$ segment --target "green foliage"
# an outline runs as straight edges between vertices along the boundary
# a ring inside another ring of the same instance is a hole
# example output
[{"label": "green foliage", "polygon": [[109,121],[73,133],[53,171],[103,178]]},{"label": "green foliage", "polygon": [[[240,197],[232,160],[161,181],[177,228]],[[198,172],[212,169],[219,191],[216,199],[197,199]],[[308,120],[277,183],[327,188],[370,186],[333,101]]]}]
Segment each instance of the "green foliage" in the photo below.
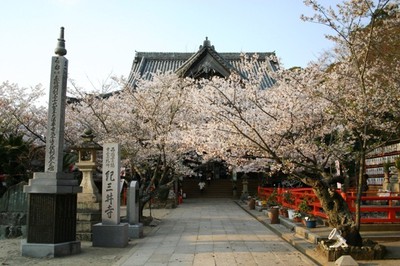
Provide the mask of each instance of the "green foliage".
[{"label": "green foliage", "polygon": [[74,164],[74,163],[78,161],[78,157],[76,153],[65,153],[63,156],[63,171],[65,172],[69,172],[70,168],[70,166]]},{"label": "green foliage", "polygon": [[301,218],[302,216],[302,215],[299,211],[295,211],[294,215],[292,216],[295,218]]},{"label": "green foliage", "polygon": [[309,207],[307,198],[303,198],[303,199],[300,203],[298,207],[298,210],[302,213],[304,214],[308,214],[310,212],[311,208]]},{"label": "green foliage", "polygon": [[283,199],[286,203],[291,204],[295,203],[294,202],[294,198],[293,195],[290,190],[288,190],[284,192],[283,195]]},{"label": "green foliage", "polygon": [[395,160],[394,165],[397,170],[400,170],[400,157],[397,157]]},{"label": "green foliage", "polygon": [[[384,173],[389,173],[390,171],[390,169],[391,163],[387,161],[383,163],[383,169]],[[397,157],[396,160],[397,162]],[[398,162],[400,163],[400,161]],[[400,164],[398,165],[400,166]],[[397,169],[397,166],[396,167]]]},{"label": "green foliage", "polygon": [[30,143],[25,141],[24,140],[22,135],[16,135],[12,134],[8,135],[2,134],[0,137],[0,173],[9,176],[6,180],[8,186],[12,185],[24,180],[28,180],[27,171],[29,167],[29,157]]},{"label": "green foliage", "polygon": [[267,199],[267,205],[271,206],[275,206],[278,205],[277,192],[276,188],[275,187],[272,193],[271,193]]}]

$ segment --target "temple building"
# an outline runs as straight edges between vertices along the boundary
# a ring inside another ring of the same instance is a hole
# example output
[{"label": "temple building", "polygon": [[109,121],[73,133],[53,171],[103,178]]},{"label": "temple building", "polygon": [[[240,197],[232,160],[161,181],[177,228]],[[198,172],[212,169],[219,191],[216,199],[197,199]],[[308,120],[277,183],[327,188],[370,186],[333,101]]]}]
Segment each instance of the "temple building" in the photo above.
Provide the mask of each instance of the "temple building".
[{"label": "temple building", "polygon": [[[139,76],[147,79],[151,78],[152,73],[162,72],[160,73],[174,72],[180,77],[184,78],[188,77],[196,79],[205,78],[216,76],[227,78],[231,73],[235,72],[240,74],[245,78],[247,75],[240,70],[240,63],[243,57],[243,53],[218,53],[207,37],[196,53],[187,53],[167,52],[163,53],[157,52],[136,52],[128,80],[129,85],[133,85],[135,78]],[[270,87],[274,84],[274,80],[268,75],[267,71],[274,71],[278,70],[279,66],[274,52],[256,52],[246,54],[250,56],[257,54],[258,56],[257,63],[259,67],[263,63],[267,63],[268,70],[262,70],[264,73],[264,78],[261,85],[263,89]]]},{"label": "temple building", "polygon": [[[240,69],[240,65],[245,55],[237,52],[218,53],[207,37],[196,53],[160,52],[136,52],[128,80],[128,84],[134,87],[136,78],[151,79],[153,73],[162,73],[175,72],[179,77],[186,78],[195,78],[193,79],[210,78],[217,76],[224,78],[229,77],[231,73],[236,73],[246,80],[246,72]],[[213,180],[208,182],[206,192],[201,195],[198,186],[199,179],[185,179],[183,183],[183,191],[190,197],[232,197],[236,189],[239,197],[242,190],[242,175],[248,182],[248,192],[255,195],[258,186],[263,178],[262,173],[249,173],[246,175],[239,173],[231,175],[227,170],[223,163],[215,162],[210,162],[203,165],[199,176]],[[262,71],[264,77],[260,85],[261,89],[265,89],[270,87],[274,84],[274,80],[270,77],[269,72],[273,72],[279,70],[279,65],[274,52],[254,52],[245,54],[249,56],[257,55],[255,70]]]}]

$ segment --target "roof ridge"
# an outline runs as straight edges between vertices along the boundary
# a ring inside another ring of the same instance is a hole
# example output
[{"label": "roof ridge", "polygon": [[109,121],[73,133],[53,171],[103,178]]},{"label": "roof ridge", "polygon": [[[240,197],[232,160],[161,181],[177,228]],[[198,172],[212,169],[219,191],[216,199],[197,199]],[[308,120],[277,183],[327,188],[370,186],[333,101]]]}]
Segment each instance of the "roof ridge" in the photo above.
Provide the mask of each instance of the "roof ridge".
[{"label": "roof ridge", "polygon": [[195,53],[189,53],[169,52],[136,52],[135,55],[135,60],[138,60],[144,57],[148,59],[166,59],[164,60],[178,59],[185,60]]}]

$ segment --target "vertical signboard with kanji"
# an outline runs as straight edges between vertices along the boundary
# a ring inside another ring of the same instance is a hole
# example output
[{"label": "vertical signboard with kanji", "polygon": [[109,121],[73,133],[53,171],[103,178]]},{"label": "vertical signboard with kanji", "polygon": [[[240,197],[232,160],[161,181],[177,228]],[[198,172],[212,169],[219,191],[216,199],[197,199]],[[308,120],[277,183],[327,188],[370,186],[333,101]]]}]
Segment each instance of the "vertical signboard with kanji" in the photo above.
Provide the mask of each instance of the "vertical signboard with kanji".
[{"label": "vertical signboard with kanji", "polygon": [[120,183],[120,147],[118,143],[108,143],[103,146],[103,169],[102,178],[102,224],[116,225],[120,223],[120,203],[119,199]]}]

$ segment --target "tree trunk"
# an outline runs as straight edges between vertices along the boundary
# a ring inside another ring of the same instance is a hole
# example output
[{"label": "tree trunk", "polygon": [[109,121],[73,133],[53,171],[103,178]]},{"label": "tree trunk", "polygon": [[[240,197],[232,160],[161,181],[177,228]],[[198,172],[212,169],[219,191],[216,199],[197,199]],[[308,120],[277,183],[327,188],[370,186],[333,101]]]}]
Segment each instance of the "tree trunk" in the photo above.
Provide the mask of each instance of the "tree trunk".
[{"label": "tree trunk", "polygon": [[143,217],[143,210],[146,204],[147,203],[153,198],[161,193],[165,191],[169,191],[172,186],[174,182],[174,180],[162,185],[160,185],[153,190],[149,190],[140,196],[139,201],[140,202],[139,209],[139,221],[142,221]]},{"label": "tree trunk", "polygon": [[359,169],[357,187],[356,186],[357,191],[355,205],[356,210],[355,214],[355,218],[356,226],[358,231],[360,230],[361,216],[361,208],[360,210],[361,203],[361,199],[363,192],[363,188],[364,182],[368,182],[365,179],[364,173],[365,169],[365,154],[364,150],[362,150],[360,155],[359,164]]},{"label": "tree trunk", "polygon": [[338,229],[342,231],[342,235],[346,240],[348,245],[355,246],[362,246],[362,238],[359,232],[359,229],[353,219],[352,214],[346,202],[342,196],[335,190],[329,189],[328,184],[320,180],[313,179],[311,183],[309,179],[307,183],[311,185],[315,194],[318,198],[324,211],[328,217],[328,222],[330,226]]},{"label": "tree trunk", "polygon": [[149,201],[151,200],[152,196],[151,192],[140,196],[139,199],[139,222],[143,222],[143,212],[144,208]]},{"label": "tree trunk", "polygon": [[139,222],[143,222],[143,211],[146,203],[145,203],[141,201],[139,201]]}]

